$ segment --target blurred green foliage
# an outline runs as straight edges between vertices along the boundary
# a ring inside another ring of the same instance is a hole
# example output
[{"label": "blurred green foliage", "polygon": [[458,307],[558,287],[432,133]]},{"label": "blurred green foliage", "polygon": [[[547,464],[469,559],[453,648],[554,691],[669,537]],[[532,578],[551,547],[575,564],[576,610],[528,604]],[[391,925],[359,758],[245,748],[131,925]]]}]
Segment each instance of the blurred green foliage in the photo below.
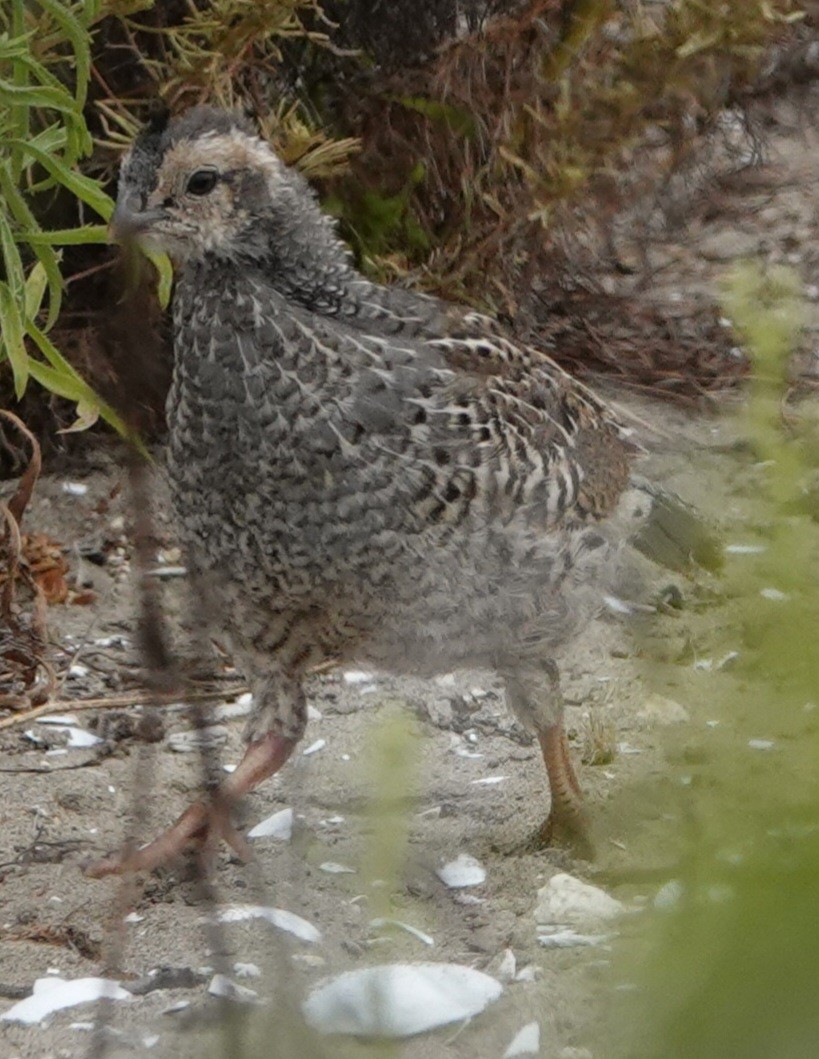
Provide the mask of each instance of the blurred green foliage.
[{"label": "blurred green foliage", "polygon": [[712,750],[686,769],[691,779],[677,799],[685,804],[685,848],[675,884],[677,897],[638,918],[624,947],[630,954],[621,965],[637,987],[633,994],[620,994],[619,1045],[608,1042],[609,1054],[636,1059],[812,1059],[819,1031],[819,995],[816,988],[816,954],[819,938],[815,907],[819,862],[819,656],[819,525],[796,502],[818,467],[814,417],[784,406],[788,359],[803,318],[797,278],[784,268],[764,272],[747,265],[733,274],[725,295],[725,307],[753,353],[754,377],[744,416],[746,434],[765,486],[756,499],[764,529],[757,554],[740,555],[727,567],[727,623],[739,652],[718,702],[703,687],[702,701],[690,703],[696,719],[718,718]]}]

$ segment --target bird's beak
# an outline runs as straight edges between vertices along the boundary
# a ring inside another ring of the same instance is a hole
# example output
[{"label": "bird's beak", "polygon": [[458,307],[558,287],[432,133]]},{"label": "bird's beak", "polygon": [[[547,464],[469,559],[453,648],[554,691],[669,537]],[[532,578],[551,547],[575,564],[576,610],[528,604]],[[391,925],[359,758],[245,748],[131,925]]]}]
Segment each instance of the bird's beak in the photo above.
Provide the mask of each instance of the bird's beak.
[{"label": "bird's beak", "polygon": [[157,208],[144,210],[139,209],[133,199],[117,200],[114,212],[110,220],[108,228],[108,242],[126,242],[146,233],[163,215],[163,211]]}]

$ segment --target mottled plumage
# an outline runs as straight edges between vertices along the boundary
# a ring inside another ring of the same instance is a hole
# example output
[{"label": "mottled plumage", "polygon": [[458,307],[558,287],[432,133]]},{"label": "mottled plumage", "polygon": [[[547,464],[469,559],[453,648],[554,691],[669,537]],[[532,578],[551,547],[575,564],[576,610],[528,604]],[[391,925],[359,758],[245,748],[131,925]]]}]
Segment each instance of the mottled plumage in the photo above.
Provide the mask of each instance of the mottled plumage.
[{"label": "mottled plumage", "polygon": [[[510,705],[541,739],[552,787],[552,821],[574,832],[582,827],[580,800],[560,724],[562,710],[552,657],[557,647],[574,637],[598,610],[620,538],[611,521],[629,481],[630,444],[604,404],[543,354],[505,338],[490,320],[405,290],[373,284],[360,275],[301,176],[287,169],[243,121],[224,112],[198,107],[162,128],[144,131],[123,164],[115,229],[154,241],[173,255],[178,268],[174,299],[175,371],[168,407],[170,438],[168,466],[177,512],[193,570],[209,600],[208,614],[230,641],[255,693],[249,752],[280,765],[305,728],[303,677],[310,666],[333,659],[368,662],[393,671],[431,674],[467,666],[494,668],[505,679]],[[272,770],[265,763],[228,789],[231,798]],[[196,830],[190,822],[172,835],[176,846]]]}]

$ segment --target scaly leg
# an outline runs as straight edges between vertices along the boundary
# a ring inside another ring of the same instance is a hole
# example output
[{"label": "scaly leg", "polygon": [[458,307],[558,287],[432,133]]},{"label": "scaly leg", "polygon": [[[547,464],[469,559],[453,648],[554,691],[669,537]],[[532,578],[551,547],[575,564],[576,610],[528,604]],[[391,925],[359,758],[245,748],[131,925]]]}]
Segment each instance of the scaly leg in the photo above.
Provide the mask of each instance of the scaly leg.
[{"label": "scaly leg", "polygon": [[583,856],[591,856],[591,845],[588,833],[588,826],[581,790],[572,763],[562,721],[557,722],[538,735],[550,784],[552,802],[549,816],[541,830],[541,837],[547,843],[555,839],[565,839]]},{"label": "scaly leg", "polygon": [[250,743],[239,766],[220,786],[209,803],[198,802],[188,808],[171,827],[150,843],[129,855],[115,855],[92,863],[85,868],[86,877],[101,878],[107,875],[150,870],[172,859],[193,843],[209,840],[214,836],[220,837],[244,860],[252,860],[253,854],[246,840],[234,828],[230,819],[230,811],[240,798],[282,767],[299,741],[269,733]]}]

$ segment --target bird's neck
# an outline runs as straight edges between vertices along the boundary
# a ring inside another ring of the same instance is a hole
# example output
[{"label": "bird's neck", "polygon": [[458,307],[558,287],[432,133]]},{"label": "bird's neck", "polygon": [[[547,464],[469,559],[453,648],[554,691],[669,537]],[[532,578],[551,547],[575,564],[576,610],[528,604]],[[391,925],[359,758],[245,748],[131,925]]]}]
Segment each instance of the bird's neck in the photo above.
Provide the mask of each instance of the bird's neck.
[{"label": "bird's neck", "polygon": [[333,220],[321,211],[314,196],[300,176],[289,171],[286,192],[279,195],[276,210],[265,222],[265,253],[261,268],[268,280],[285,298],[321,315],[347,319],[351,323],[389,333],[420,334],[428,328],[433,329],[442,311],[439,303],[414,292],[395,287],[387,287],[371,282],[354,268],[349,249],[337,236]]}]

